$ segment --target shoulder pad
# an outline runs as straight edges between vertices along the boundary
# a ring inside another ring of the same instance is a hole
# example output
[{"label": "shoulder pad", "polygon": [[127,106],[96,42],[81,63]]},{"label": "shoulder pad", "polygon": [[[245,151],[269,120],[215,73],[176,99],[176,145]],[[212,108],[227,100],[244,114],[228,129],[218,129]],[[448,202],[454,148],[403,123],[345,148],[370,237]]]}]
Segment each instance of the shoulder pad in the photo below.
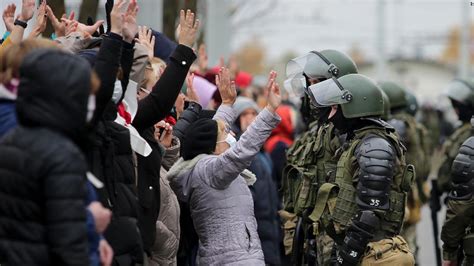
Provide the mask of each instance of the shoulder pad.
[{"label": "shoulder pad", "polygon": [[463,143],[458,153],[453,162],[452,169],[452,177],[453,187],[449,195],[450,198],[461,200],[470,199],[473,193],[474,187],[474,137],[470,137]]},{"label": "shoulder pad", "polygon": [[405,144],[407,143],[408,137],[408,129],[407,125],[404,121],[397,119],[392,119],[387,122],[393,127],[400,137],[402,142]]},{"label": "shoulder pad", "polygon": [[355,152],[359,166],[359,181],[357,187],[358,194],[357,203],[363,209],[374,209],[372,208],[387,210],[389,207],[389,193],[395,168],[396,154],[394,147],[385,139],[381,137],[373,135],[370,135],[361,141]]}]

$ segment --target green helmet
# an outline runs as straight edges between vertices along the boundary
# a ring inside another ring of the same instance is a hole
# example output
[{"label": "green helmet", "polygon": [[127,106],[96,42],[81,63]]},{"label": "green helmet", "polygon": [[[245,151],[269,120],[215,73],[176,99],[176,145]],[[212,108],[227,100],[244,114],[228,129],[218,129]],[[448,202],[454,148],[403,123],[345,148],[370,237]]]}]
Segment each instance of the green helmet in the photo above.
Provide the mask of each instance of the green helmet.
[{"label": "green helmet", "polygon": [[353,74],[358,73],[357,67],[351,58],[344,53],[334,50],[324,50],[320,52],[316,51],[312,51],[303,56],[292,59],[287,63],[286,70],[287,78],[284,83],[285,88],[290,95],[300,97],[304,95],[304,92],[307,86],[306,77],[314,79],[328,79],[334,77],[338,78],[348,74]]},{"label": "green helmet", "polygon": [[407,105],[406,111],[413,116],[415,116],[419,108],[419,105],[416,96],[412,93],[408,91],[406,91],[406,95]]},{"label": "green helmet", "polygon": [[447,88],[445,90],[445,94],[451,99],[466,105],[474,106],[474,80],[472,79],[467,80],[463,79],[455,79],[449,83]]},{"label": "green helmet", "polygon": [[404,108],[407,106],[406,91],[403,87],[398,84],[394,82],[388,81],[383,81],[378,83],[379,87],[386,93],[390,101],[391,110],[402,108]]},{"label": "green helmet", "polygon": [[382,92],[373,80],[363,75],[357,74],[350,74],[339,78],[339,79],[334,78],[309,86],[308,93],[314,104],[318,106],[325,107],[336,105],[341,105],[341,107],[344,117],[348,118],[369,117],[377,116],[380,117],[384,114],[384,104]]},{"label": "green helmet", "polygon": [[390,109],[391,107],[389,98],[386,93],[382,90],[381,89],[383,100],[384,108],[384,112],[382,116],[382,120],[383,119],[387,121],[391,114]]}]

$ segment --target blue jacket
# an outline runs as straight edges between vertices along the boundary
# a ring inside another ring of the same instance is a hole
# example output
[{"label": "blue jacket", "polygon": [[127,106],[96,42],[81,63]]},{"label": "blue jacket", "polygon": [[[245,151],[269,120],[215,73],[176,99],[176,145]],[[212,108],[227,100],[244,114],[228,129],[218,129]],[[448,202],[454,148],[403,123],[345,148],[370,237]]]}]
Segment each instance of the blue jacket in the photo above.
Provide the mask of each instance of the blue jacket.
[{"label": "blue jacket", "polygon": [[[99,246],[99,242],[102,237],[97,233],[94,218],[91,212],[87,208],[87,229],[89,244],[89,250],[90,266],[99,266],[100,262],[100,256],[98,248]],[[87,192],[86,207],[94,201],[97,201],[97,196],[95,190],[93,186],[90,182],[87,182],[87,187],[88,191]]]},{"label": "blue jacket", "polygon": [[0,138],[4,136],[8,131],[16,127],[17,125],[17,119],[15,109],[15,102],[12,100],[0,99]]}]

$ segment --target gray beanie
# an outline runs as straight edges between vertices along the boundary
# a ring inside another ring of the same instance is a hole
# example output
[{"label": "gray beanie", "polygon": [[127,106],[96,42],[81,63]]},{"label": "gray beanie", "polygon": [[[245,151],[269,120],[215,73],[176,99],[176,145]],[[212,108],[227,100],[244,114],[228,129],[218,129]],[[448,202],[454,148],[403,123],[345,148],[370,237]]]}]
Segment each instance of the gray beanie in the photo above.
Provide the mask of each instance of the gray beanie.
[{"label": "gray beanie", "polygon": [[247,109],[254,109],[258,114],[260,111],[260,109],[256,103],[256,102],[249,98],[240,96],[238,96],[233,106],[234,111],[237,117],[238,117]]}]

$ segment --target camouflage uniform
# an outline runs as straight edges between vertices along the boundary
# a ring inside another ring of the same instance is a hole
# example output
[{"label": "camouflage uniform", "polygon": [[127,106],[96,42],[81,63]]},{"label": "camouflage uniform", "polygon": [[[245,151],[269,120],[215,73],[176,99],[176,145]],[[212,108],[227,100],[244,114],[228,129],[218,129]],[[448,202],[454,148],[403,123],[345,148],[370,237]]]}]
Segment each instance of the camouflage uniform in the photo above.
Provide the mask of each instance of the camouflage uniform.
[{"label": "camouflage uniform", "polygon": [[405,240],[400,235],[405,213],[406,199],[415,176],[413,165],[405,165],[405,148],[395,133],[395,129],[379,118],[384,114],[384,102],[381,89],[368,78],[362,75],[352,74],[336,79],[328,80],[309,87],[312,101],[320,106],[338,106],[331,120],[335,127],[347,133],[347,140],[337,152],[340,156],[337,163],[335,180],[321,185],[317,195],[316,205],[309,217],[313,222],[316,233],[324,229],[334,239],[337,249],[337,265],[383,265],[396,263],[400,265],[414,265],[414,259]]},{"label": "camouflage uniform", "polygon": [[[324,121],[321,117],[328,114],[321,114],[322,110],[313,108],[314,114],[307,120],[319,120],[309,125],[309,130],[300,137],[287,152],[287,164],[283,172],[283,183],[284,211],[281,216],[287,220],[284,225],[285,233],[284,242],[286,254],[291,254],[293,258],[293,264],[324,265],[331,265],[330,257],[334,241],[323,232],[315,236],[312,224],[308,217],[312,211],[316,202],[316,196],[322,183],[334,181],[337,158],[334,157],[336,151],[340,146],[340,139],[332,124]],[[352,73],[357,73],[357,68],[352,60],[346,55],[334,50],[324,50],[320,52],[313,51],[304,56],[293,59],[287,64],[287,79],[284,86],[291,95],[300,97],[305,95],[303,103],[309,104],[308,94],[304,93],[309,85],[313,84],[332,77],[339,77]],[[302,110],[309,110],[311,106],[303,106]]]},{"label": "camouflage uniform", "polygon": [[448,196],[446,219],[442,229],[441,238],[443,241],[443,259],[449,261],[459,261],[458,256],[461,246],[463,247],[464,260],[461,265],[474,265],[474,232],[472,232],[474,224],[474,141],[474,137],[469,137],[462,145],[452,165],[452,188]]}]

